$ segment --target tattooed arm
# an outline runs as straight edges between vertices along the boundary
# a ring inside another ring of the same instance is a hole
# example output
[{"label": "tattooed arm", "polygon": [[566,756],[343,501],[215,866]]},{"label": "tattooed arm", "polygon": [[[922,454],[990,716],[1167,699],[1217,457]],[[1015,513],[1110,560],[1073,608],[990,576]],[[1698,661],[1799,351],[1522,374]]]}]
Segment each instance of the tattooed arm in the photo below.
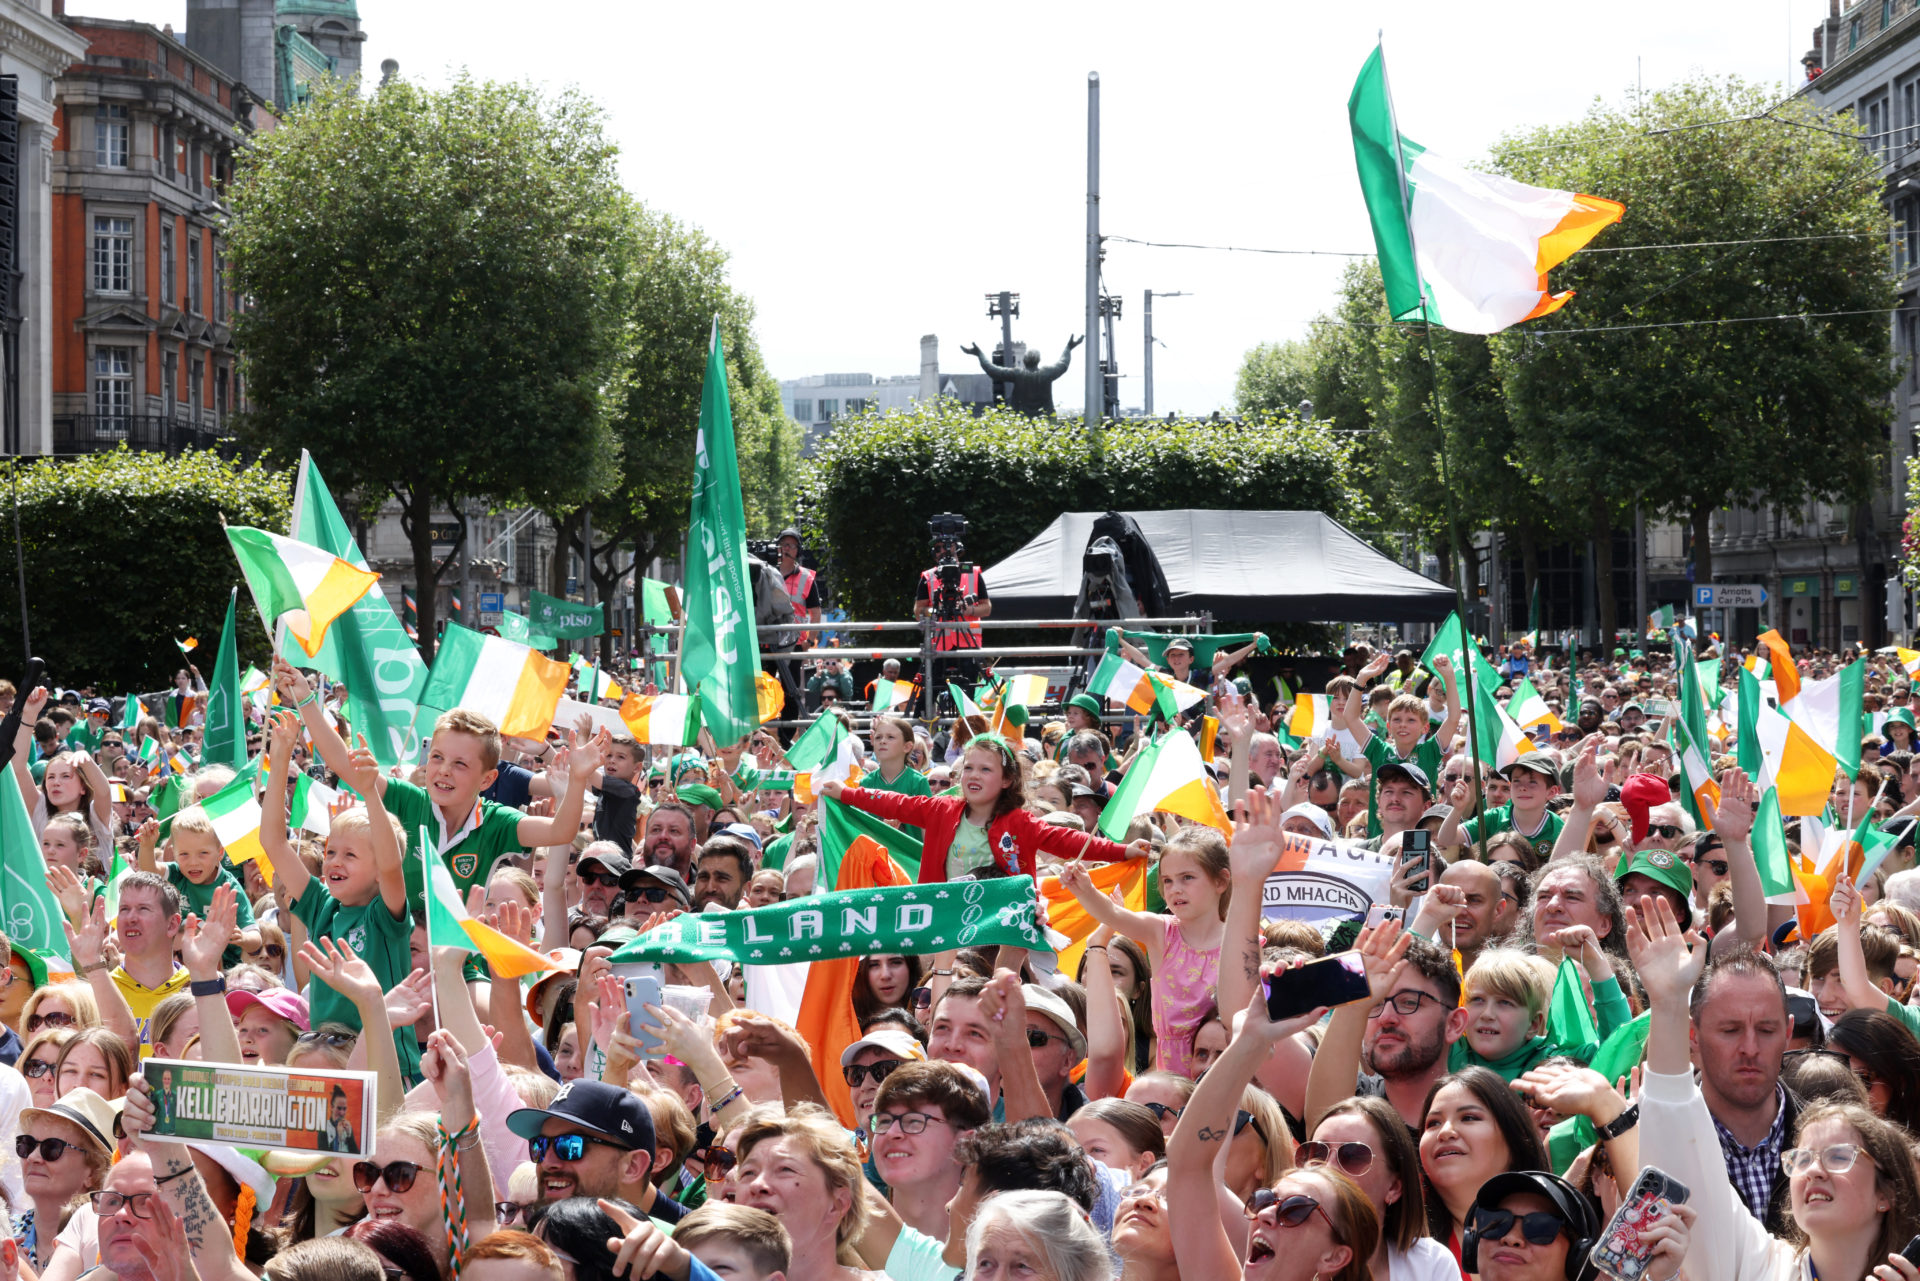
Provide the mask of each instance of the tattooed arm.
[{"label": "tattooed arm", "polygon": [[128,1085],[121,1126],[138,1151],[145,1151],[152,1163],[156,1185],[164,1200],[179,1218],[201,1281],[256,1281],[235,1253],[232,1224],[217,1211],[187,1147],[146,1137],[154,1121],[154,1110],[145,1076],[136,1076]]}]

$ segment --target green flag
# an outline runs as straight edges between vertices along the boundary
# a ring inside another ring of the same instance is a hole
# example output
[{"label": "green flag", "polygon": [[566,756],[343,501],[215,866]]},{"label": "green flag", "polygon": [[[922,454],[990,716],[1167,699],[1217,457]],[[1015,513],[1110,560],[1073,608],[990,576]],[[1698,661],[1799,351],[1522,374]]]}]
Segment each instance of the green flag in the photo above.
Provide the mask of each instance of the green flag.
[{"label": "green flag", "polygon": [[902,869],[910,880],[918,880],[922,842],[877,818],[827,797],[823,797],[820,806],[820,865],[815,883],[822,888],[837,888],[841,859],[863,837],[879,844]]},{"label": "green flag", "polygon": [[557,646],[558,638],[547,634],[534,632],[527,616],[513,611],[502,611],[497,629],[502,638],[543,651],[551,650]]},{"label": "green flag", "polygon": [[556,638],[579,639],[600,635],[605,631],[603,606],[599,604],[590,606],[547,595],[536,590],[529,593],[528,620],[531,627]]},{"label": "green flag", "polygon": [[675,620],[668,595],[668,584],[661,580],[643,577],[641,581],[641,605],[643,621],[652,626],[668,626]]},{"label": "green flag", "polygon": [[1478,645],[1467,646],[1465,629],[1457,611],[1451,614],[1422,653],[1419,665],[1430,671],[1434,671],[1434,659],[1441,655],[1447,656],[1452,665],[1463,705],[1467,697],[1465,664],[1467,652],[1471,652],[1474,663],[1472,677],[1477,692],[1483,687],[1490,692],[1501,684],[1503,678],[1480,651]]},{"label": "green flag", "polygon": [[1769,787],[1763,793],[1754,821],[1751,837],[1751,846],[1767,902],[1790,904],[1799,901],[1800,891],[1792,874],[1777,793],[1774,788]]},{"label": "green flag", "polygon": [[1144,631],[1123,631],[1116,627],[1108,627],[1106,635],[1106,652],[1119,655],[1122,639],[1145,652],[1150,660],[1157,664],[1164,664],[1167,647],[1174,639],[1182,639],[1191,644],[1195,674],[1210,671],[1214,656],[1222,650],[1238,649],[1250,643],[1256,644],[1256,654],[1271,654],[1274,649],[1265,633],[1179,635]]},{"label": "green flag", "polygon": [[1529,627],[1529,643],[1536,651],[1541,645],[1541,615],[1542,611],[1541,580],[1536,576],[1531,596]]},{"label": "green flag", "polygon": [[753,597],[746,557],[744,516],[722,341],[716,316],[713,328],[695,447],[695,470],[687,538],[686,592],[687,614],[681,649],[681,669],[690,690],[699,692],[706,722],[718,743],[740,742],[759,725],[756,679],[760,666]]},{"label": "green flag", "polygon": [[[789,762],[795,771],[804,773],[816,770],[834,759],[838,754],[841,743],[848,737],[848,730],[838,717],[833,715],[820,715],[793,741],[786,753]],[[830,888],[830,882],[822,877],[819,882],[822,888]]]},{"label": "green flag", "polygon": [[1550,1003],[1546,1031],[1547,1039],[1556,1046],[1579,1047],[1593,1044],[1598,1041],[1598,1027],[1585,995],[1581,972],[1571,957],[1563,957],[1558,969]]},{"label": "green flag", "polygon": [[143,706],[137,694],[128,693],[123,700],[123,709],[121,725],[123,730],[131,732],[137,729],[143,710]]},{"label": "green flag", "polygon": [[[349,718],[383,767],[414,762],[420,745],[414,726],[416,707],[428,675],[427,667],[383,592],[371,589],[328,627],[319,655],[309,658],[290,634],[280,652],[295,666],[314,668],[349,687]],[[303,451],[296,489],[290,531],[291,537],[321,548],[363,570],[368,565],[311,458]]]},{"label": "green flag", "polygon": [[236,634],[237,587],[231,592],[221,639],[208,685],[208,696],[203,733],[202,764],[219,764],[239,768],[247,760],[245,726],[241,703]]},{"label": "green flag", "polygon": [[62,925],[63,913],[48,884],[46,862],[18,787],[0,787],[0,926],[13,944],[70,959],[71,955]]}]

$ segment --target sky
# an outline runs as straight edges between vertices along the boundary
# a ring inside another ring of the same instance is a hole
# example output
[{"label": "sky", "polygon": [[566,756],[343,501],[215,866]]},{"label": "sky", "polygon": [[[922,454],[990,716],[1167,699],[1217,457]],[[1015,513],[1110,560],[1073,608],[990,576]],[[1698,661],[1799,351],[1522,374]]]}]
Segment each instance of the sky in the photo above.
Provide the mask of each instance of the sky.
[{"label": "sky", "polygon": [[[853,2],[666,4],[653,0],[572,0],[543,21],[543,6],[484,0],[359,0],[368,83],[388,57],[414,82],[440,85],[463,67],[478,76],[581,88],[605,106],[628,188],[651,206],[698,226],[730,253],[733,285],[757,304],[756,334],[769,368],[781,379],[826,373],[918,374],[920,336],[938,334],[943,371],[978,369],[959,347],[998,341],[984,296],[1006,288],[1022,295],[1014,334],[1051,358],[1084,324],[1087,74],[1101,75],[1101,231],[1134,239],[1287,249],[1371,251],[1371,239],[1355,177],[1344,105],[1355,74],[1382,32],[1401,131],[1433,151],[1471,162],[1505,131],[1577,119],[1592,102],[1706,73],[1791,85],[1828,0],[1623,0],[1602,10],[1489,0],[1412,3],[1026,3],[1002,12],[944,5]],[[1154,409],[1202,414],[1231,405],[1240,360],[1257,343],[1295,338],[1332,300],[1343,259],[1155,248],[1108,242],[1103,279],[1123,301],[1116,336],[1124,405],[1141,405],[1143,291],[1187,293],[1155,305]],[[70,12],[185,26],[185,0],[68,0]],[[1082,404],[1081,351],[1055,393],[1061,409]]]}]

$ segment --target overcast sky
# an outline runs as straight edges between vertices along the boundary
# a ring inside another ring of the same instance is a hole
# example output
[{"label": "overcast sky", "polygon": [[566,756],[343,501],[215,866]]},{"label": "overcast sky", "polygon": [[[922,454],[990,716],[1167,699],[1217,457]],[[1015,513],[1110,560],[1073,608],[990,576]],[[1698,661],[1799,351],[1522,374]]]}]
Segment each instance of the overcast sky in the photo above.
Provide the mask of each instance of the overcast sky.
[{"label": "overcast sky", "polygon": [[[1004,8],[899,3],[666,4],[651,0],[578,0],[553,7],[488,0],[360,0],[369,80],[390,56],[410,79],[435,85],[463,66],[479,76],[583,87],[608,108],[628,187],[648,203],[702,227],[732,254],[733,283],[758,304],[757,338],[780,378],[830,372],[917,373],[919,336],[938,333],[943,369],[973,368],[959,346],[996,337],[983,295],[1005,288],[1023,295],[1015,334],[1053,355],[1083,324],[1087,72],[1102,76],[1102,231],[1140,239],[1296,249],[1371,250],[1347,132],[1344,102],[1361,62],[1383,29],[1401,131],[1436,152],[1471,160],[1507,129],[1577,118],[1595,98],[1617,99],[1641,78],[1649,90],[1699,72],[1789,84],[1828,0],[1630,0],[1598,10],[1527,3],[1156,4],[1035,2]],[[1117,338],[1125,404],[1140,404],[1143,290],[1191,292],[1156,305],[1156,409],[1200,413],[1231,405],[1236,367],[1253,344],[1294,337],[1328,304],[1343,260],[1108,246],[1105,281],[1124,301]],[[185,0],[68,0],[70,11],[184,26]],[[1057,403],[1081,404],[1078,356]]]}]

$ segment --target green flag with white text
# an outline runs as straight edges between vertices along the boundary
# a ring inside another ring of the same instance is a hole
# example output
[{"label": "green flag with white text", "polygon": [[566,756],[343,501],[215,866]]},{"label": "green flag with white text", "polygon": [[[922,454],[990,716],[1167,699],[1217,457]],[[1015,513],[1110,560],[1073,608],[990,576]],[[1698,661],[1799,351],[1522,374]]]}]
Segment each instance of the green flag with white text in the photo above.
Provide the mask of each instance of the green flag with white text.
[{"label": "green flag with white text", "polygon": [[[382,590],[367,591],[328,627],[320,653],[310,659],[289,633],[280,652],[294,666],[313,668],[348,686],[350,720],[383,767],[414,762],[420,743],[414,725],[416,708],[429,671]],[[368,565],[311,458],[303,451],[295,492],[290,537],[321,548],[361,569]]]},{"label": "green flag with white text", "polygon": [[222,635],[208,684],[208,696],[203,730],[202,763],[226,765],[238,769],[247,761],[245,725],[240,695],[240,676],[237,658],[236,621],[237,588],[231,594]]},{"label": "green flag with white text", "polygon": [[14,946],[29,948],[71,959],[71,953],[62,927],[63,913],[49,886],[46,862],[19,788],[11,786],[0,787],[0,926]]},{"label": "green flag with white text", "polygon": [[690,691],[697,690],[702,700],[704,722],[719,744],[736,743],[759,726],[756,677],[760,668],[753,596],[746,555],[744,514],[722,341],[716,317],[713,328],[695,447],[695,470],[687,538],[686,619],[680,666]]}]

